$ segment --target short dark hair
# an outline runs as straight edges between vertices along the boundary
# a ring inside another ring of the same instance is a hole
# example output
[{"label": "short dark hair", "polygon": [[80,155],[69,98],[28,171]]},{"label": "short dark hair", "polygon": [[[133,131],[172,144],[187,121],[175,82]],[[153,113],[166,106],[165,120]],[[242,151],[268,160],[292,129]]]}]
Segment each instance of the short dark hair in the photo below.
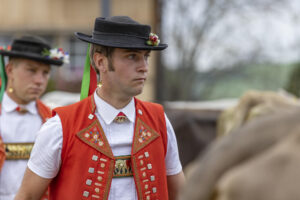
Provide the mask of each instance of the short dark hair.
[{"label": "short dark hair", "polygon": [[[96,67],[94,62],[93,57],[94,53],[97,52],[102,54],[108,58],[110,65],[109,63],[109,68],[113,67],[111,65],[111,57],[113,52],[115,48],[111,47],[103,46],[95,44],[90,44],[90,49],[89,54],[91,63],[93,67],[99,75],[99,72]],[[114,68],[110,69],[110,70],[114,70],[112,69]]]}]

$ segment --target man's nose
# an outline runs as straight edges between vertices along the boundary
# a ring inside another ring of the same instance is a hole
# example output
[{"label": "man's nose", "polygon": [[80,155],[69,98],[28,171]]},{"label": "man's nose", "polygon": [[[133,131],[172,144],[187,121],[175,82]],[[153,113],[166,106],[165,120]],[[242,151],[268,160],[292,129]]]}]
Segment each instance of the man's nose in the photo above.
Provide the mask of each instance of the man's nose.
[{"label": "man's nose", "polygon": [[148,61],[146,59],[142,59],[139,65],[138,71],[141,72],[145,72],[143,73],[148,72]]},{"label": "man's nose", "polygon": [[41,84],[45,82],[46,80],[46,79],[43,73],[39,73],[39,72],[35,74],[34,79],[35,83]]}]

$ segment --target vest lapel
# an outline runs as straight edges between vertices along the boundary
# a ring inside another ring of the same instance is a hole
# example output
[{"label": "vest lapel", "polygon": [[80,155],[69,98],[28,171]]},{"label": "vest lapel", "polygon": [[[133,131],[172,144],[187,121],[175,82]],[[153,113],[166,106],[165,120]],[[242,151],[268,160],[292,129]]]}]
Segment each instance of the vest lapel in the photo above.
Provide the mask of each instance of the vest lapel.
[{"label": "vest lapel", "polygon": [[159,137],[160,137],[159,133],[158,133],[144,122],[143,118],[146,118],[145,114],[142,113],[146,113],[138,104],[137,102],[136,104],[136,118],[134,135],[132,147],[132,153],[133,155],[142,149],[153,141]]},{"label": "vest lapel", "polygon": [[114,157],[106,137],[102,128],[99,122],[95,116],[95,120],[86,128],[85,128],[76,134],[80,140],[81,140],[88,145],[93,148],[105,155],[113,159],[114,159]]},{"label": "vest lapel", "polygon": [[[90,112],[92,113],[86,117],[90,119],[94,118],[92,122],[88,127],[83,129],[76,134],[79,139],[88,145],[93,148],[112,159],[114,159],[114,157],[111,149],[107,139],[105,135],[101,125],[96,116],[94,115],[96,107],[94,100],[94,94],[89,97]],[[93,116],[92,118],[88,117]]]}]

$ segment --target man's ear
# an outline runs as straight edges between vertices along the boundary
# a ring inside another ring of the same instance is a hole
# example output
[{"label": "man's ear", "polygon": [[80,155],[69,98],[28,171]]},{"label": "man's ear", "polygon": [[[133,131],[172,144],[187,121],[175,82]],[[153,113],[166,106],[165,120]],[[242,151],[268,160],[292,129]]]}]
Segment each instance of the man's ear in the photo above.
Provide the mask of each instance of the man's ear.
[{"label": "man's ear", "polygon": [[101,53],[95,52],[93,56],[93,61],[94,59],[95,66],[99,71],[101,73],[105,73],[107,71],[108,61],[106,56],[105,56]]},{"label": "man's ear", "polygon": [[9,62],[5,67],[5,70],[8,77],[11,77],[12,76],[12,72],[14,67],[12,63]]}]

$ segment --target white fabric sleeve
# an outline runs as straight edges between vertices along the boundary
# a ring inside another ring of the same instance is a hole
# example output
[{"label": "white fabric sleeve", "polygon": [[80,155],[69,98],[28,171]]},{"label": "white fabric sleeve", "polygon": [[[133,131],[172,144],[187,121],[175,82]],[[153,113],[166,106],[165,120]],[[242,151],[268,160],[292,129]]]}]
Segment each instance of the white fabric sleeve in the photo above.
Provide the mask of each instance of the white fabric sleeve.
[{"label": "white fabric sleeve", "polygon": [[166,169],[166,173],[168,176],[171,175],[175,175],[181,172],[182,170],[182,166],[179,158],[178,147],[176,138],[175,133],[171,124],[166,114],[165,113],[165,118],[167,130],[167,151],[165,159]]},{"label": "white fabric sleeve", "polygon": [[61,121],[58,115],[56,115],[48,120],[46,123],[44,123],[38,133],[38,135],[33,148],[28,164],[29,169],[39,176],[45,178],[50,178],[48,179],[54,178],[57,174],[59,170],[61,162],[61,154],[63,138]]}]

